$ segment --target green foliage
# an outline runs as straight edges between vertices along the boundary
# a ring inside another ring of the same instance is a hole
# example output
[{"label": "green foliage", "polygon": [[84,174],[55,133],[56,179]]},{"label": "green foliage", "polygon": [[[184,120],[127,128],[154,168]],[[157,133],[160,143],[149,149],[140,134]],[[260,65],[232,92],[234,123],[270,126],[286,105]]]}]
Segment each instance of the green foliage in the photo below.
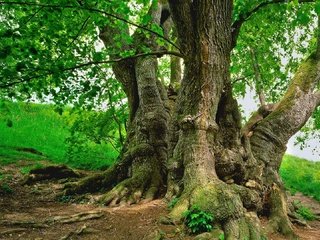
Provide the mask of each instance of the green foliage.
[{"label": "green foliage", "polygon": [[297,214],[302,218],[306,220],[307,220],[311,221],[316,219],[316,217],[310,208],[309,208],[305,206],[299,201],[294,201],[293,204],[297,210],[296,211]]},{"label": "green foliage", "polygon": [[280,174],[284,182],[286,188],[292,192],[290,193],[294,193],[298,191],[304,193],[302,194],[308,195],[313,197],[320,202],[320,162],[313,162],[303,159],[288,155],[285,155],[280,168]]},{"label": "green foliage", "polygon": [[170,209],[170,210],[174,208],[174,207],[177,203],[179,200],[179,198],[175,197],[168,203],[168,209]]},{"label": "green foliage", "polygon": [[218,239],[221,240],[225,240],[225,236],[224,233],[222,233],[220,234]]},{"label": "green foliage", "polygon": [[[0,110],[0,131],[2,135],[0,139],[0,164],[5,165],[21,160],[38,160],[49,159],[57,163],[64,163],[76,168],[91,169],[98,169],[105,168],[113,164],[118,155],[118,151],[115,150],[115,146],[120,147],[118,143],[119,138],[118,129],[112,118],[109,119],[103,112],[85,111],[78,111],[71,114],[70,109],[64,108],[60,115],[54,106],[41,104],[2,102]],[[39,155],[28,152],[18,151],[19,147],[26,147],[36,149],[44,155]],[[14,126],[10,128],[6,125],[6,120],[9,116],[12,120]],[[30,167],[20,169],[22,173],[28,173]],[[106,140],[108,137],[113,138],[113,145]],[[98,144],[98,137],[102,141]],[[117,114],[123,114],[120,110]]]},{"label": "green foliage", "polygon": [[190,229],[192,233],[196,234],[198,233],[207,232],[211,231],[213,227],[212,224],[214,218],[212,214],[201,210],[198,206],[193,206],[183,214],[185,221],[185,225]]},{"label": "green foliage", "polygon": [[72,196],[68,195],[63,195],[61,196],[57,199],[59,202],[66,203],[71,201],[72,200]]},{"label": "green foliage", "polygon": [[[43,159],[47,157],[54,161],[59,162],[63,161],[63,159],[66,149],[64,142],[64,139],[70,134],[66,127],[64,119],[58,114],[54,112],[54,107],[51,105],[47,105],[28,103],[21,103],[1,102],[2,108],[0,108],[0,130],[1,134],[0,145],[0,154],[7,157],[11,156],[12,160],[21,158],[21,156],[27,156],[27,159]],[[15,150],[19,147],[33,148],[43,153],[43,156],[19,151]],[[8,118],[12,120],[12,127],[8,127],[6,122]]]},{"label": "green foliage", "polygon": [[11,194],[13,193],[13,189],[10,187],[8,183],[4,182],[3,182],[1,183],[0,184],[0,193],[3,192],[5,194]]},{"label": "green foliage", "polygon": [[296,211],[300,216],[306,220],[311,220],[309,221],[315,220],[316,217],[315,216],[311,210],[312,209],[303,206],[301,207]]},{"label": "green foliage", "polygon": [[71,122],[69,123],[71,135],[66,140],[67,147],[66,160],[69,165],[79,168],[94,169],[104,169],[112,165],[116,160],[121,149],[125,135],[124,123],[126,114],[119,115],[122,111],[115,112],[114,108],[111,108],[104,112],[100,111],[76,111],[70,115]]}]

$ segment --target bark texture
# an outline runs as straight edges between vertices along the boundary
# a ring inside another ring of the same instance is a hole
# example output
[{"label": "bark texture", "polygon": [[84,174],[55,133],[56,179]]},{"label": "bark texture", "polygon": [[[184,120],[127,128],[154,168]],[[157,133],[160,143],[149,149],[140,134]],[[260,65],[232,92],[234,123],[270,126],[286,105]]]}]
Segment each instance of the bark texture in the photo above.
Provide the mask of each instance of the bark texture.
[{"label": "bark texture", "polygon": [[[119,162],[104,173],[85,179],[78,184],[67,189],[68,193],[99,190],[104,187],[107,191],[102,200],[105,204],[132,203],[138,202],[142,199],[152,199],[165,193],[168,200],[176,196],[180,199],[171,212],[171,218],[181,219],[183,212],[194,205],[213,214],[216,222],[221,226],[227,239],[261,239],[264,234],[259,224],[258,213],[265,215],[270,219],[269,231],[279,231],[293,239],[294,237],[291,224],[287,216],[286,196],[278,172],[288,139],[302,127],[320,102],[320,94],[313,92],[319,79],[319,54],[312,55],[302,64],[282,100],[276,104],[263,104],[243,128],[241,124],[241,117],[237,102],[233,97],[230,76],[230,55],[236,39],[232,35],[232,0],[207,0],[199,1],[169,0],[173,20],[177,31],[179,48],[184,56],[184,74],[180,86],[178,96],[168,100],[165,89],[157,78],[157,59],[153,56],[142,57],[118,62],[113,65],[113,70],[118,81],[120,81],[127,96],[130,110],[127,139]],[[134,33],[134,43],[130,45],[123,44],[123,50],[135,47],[137,54],[142,43],[153,50],[159,49],[153,36],[148,38],[140,31]],[[114,31],[119,31],[109,26],[101,32],[100,36],[106,45],[112,45]],[[150,13],[154,22],[160,24],[162,6],[151,6]],[[175,111],[170,111],[175,100]],[[179,78],[180,69],[173,78]]]},{"label": "bark texture", "polygon": [[267,104],[263,103],[260,109],[241,131],[240,117],[237,102],[233,99],[229,73],[230,59],[230,53],[234,45],[231,28],[232,1],[218,0],[216,1],[170,1],[174,21],[177,27],[180,48],[185,56],[185,69],[180,91],[177,101],[177,108],[175,114],[173,128],[175,132],[171,133],[168,165],[169,169],[167,199],[179,195],[179,200],[172,212],[172,218],[181,218],[181,213],[193,205],[198,205],[204,210],[213,213],[217,222],[221,224],[227,239],[260,239],[264,234],[261,230],[257,213],[266,215],[270,219],[269,231],[279,231],[291,239],[295,238],[290,221],[287,216],[287,210],[285,193],[278,173],[281,161],[289,138],[303,126],[319,102],[317,95],[313,91],[319,75],[318,59],[313,54],[299,69],[282,101],[277,104]]},{"label": "bark texture", "polygon": [[[147,56],[136,58],[128,59],[118,62],[113,65],[113,71],[118,81],[120,81],[127,96],[130,111],[128,125],[127,138],[118,163],[104,173],[93,176],[83,180],[76,185],[67,187],[67,194],[77,193],[85,191],[97,191],[103,189],[108,191],[100,200],[107,205],[115,205],[121,203],[135,203],[143,199],[149,200],[164,194],[166,177],[167,144],[168,138],[169,105],[167,95],[164,87],[157,78],[157,56]],[[155,40],[155,36],[148,37],[138,29],[133,35],[134,42],[132,45],[122,44],[122,50],[135,49],[137,54],[141,53],[140,46],[147,47],[154,51],[159,50]],[[112,46],[115,42],[113,38],[118,33],[119,29],[115,28],[110,24],[101,30],[100,37],[106,46]],[[150,8],[149,14],[152,16],[152,23],[160,24],[162,5],[154,3]],[[113,55],[109,58],[118,58],[121,56]],[[124,33],[129,34],[129,29],[126,28]]]}]

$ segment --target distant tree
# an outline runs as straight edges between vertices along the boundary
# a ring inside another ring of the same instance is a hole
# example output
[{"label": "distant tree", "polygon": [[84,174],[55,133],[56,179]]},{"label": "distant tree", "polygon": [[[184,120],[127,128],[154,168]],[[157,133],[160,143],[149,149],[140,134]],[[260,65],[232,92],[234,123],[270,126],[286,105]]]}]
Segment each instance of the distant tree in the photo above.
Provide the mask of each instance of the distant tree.
[{"label": "distant tree", "polygon": [[[166,195],[167,198],[180,197],[170,215],[179,219],[184,211],[194,204],[213,214],[216,221],[222,224],[226,239],[260,239],[263,233],[258,220],[257,213],[269,217],[268,231],[278,231],[287,236],[295,237],[288,217],[285,193],[278,172],[289,138],[302,128],[313,114],[315,127],[319,127],[319,114],[316,109],[320,102],[319,81],[320,47],[318,30],[316,24],[320,6],[319,1],[249,0],[184,1],[180,0],[169,1],[171,15],[178,40],[175,44],[170,18],[165,22],[162,14],[168,10],[166,1],[59,1],[1,2],[0,34],[3,40],[0,44],[2,62],[0,87],[7,96],[23,99],[36,92],[39,96],[51,94],[59,102],[76,101],[80,105],[101,101],[116,82],[120,82],[128,100],[129,113],[127,138],[121,153],[119,162],[103,173],[86,178],[75,185],[67,185],[66,194],[108,189],[101,200],[106,204],[133,203]],[[180,84],[168,87],[158,79],[158,59],[167,54],[181,57],[184,61],[183,77]],[[242,126],[240,112],[235,96],[245,94],[247,84],[256,90],[261,106],[248,122]],[[97,45],[98,35],[105,47],[100,52]],[[178,93],[177,99],[168,97],[167,90]],[[113,77],[108,67],[112,67]]]}]

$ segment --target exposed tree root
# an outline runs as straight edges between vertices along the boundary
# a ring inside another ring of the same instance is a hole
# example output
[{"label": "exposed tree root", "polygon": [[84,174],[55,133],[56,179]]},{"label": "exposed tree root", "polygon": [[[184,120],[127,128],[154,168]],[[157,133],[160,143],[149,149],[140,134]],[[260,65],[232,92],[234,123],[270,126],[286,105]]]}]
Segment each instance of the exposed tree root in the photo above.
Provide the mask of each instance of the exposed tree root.
[{"label": "exposed tree root", "polygon": [[47,228],[51,225],[57,223],[67,224],[71,223],[84,221],[88,220],[95,219],[102,217],[104,215],[103,212],[99,211],[88,211],[90,212],[85,212],[72,215],[68,216],[57,216],[43,220],[44,221],[37,222],[32,220],[28,221],[24,220],[25,221],[13,220],[4,220],[0,221],[0,224],[4,226],[18,226],[22,228]]},{"label": "exposed tree root", "polygon": [[80,174],[79,173],[64,165],[49,165],[51,166],[46,166],[44,167],[31,170],[27,178],[25,179],[24,184],[32,184],[33,182],[40,181],[48,179],[53,179],[74,178],[79,178]]},{"label": "exposed tree root", "polygon": [[98,173],[87,177],[82,179],[78,182],[74,183],[67,183],[64,187],[64,195],[72,195],[77,194],[90,193],[99,191],[103,189],[110,189],[110,187],[114,184],[116,184],[121,176],[121,172],[117,173],[118,168],[115,166],[107,170],[102,173]]},{"label": "exposed tree root", "polygon": [[[255,211],[261,204],[258,200],[257,194],[243,187],[234,185],[229,185],[219,181],[215,182],[211,182],[207,184],[195,187],[189,194],[185,193],[180,197],[178,202],[171,212],[171,217],[175,220],[182,217],[183,212],[192,206],[196,205],[204,211],[212,213],[217,225],[221,224],[224,231],[226,239],[233,240],[241,239],[260,240],[264,234],[260,225],[260,223]],[[248,211],[244,206],[249,206],[253,211]],[[245,192],[250,193],[245,196]],[[244,200],[249,202],[244,204]]]},{"label": "exposed tree root", "polygon": [[273,232],[277,231],[291,239],[297,239],[297,237],[294,233],[291,222],[290,221],[288,215],[288,209],[284,195],[279,187],[275,184],[273,184],[270,194],[270,202],[271,204],[269,224],[267,229],[269,232]]},{"label": "exposed tree root", "polygon": [[83,221],[100,218],[101,217],[104,215],[103,212],[99,211],[88,211],[90,212],[85,212],[72,215],[68,216],[56,216],[52,218],[46,220],[45,222],[50,223],[62,223],[66,224],[67,223],[71,223]]},{"label": "exposed tree root", "polygon": [[50,226],[44,222],[37,222],[30,220],[31,221],[27,221],[11,220],[13,221],[7,220],[1,220],[0,223],[0,225],[7,226],[17,226],[25,228],[46,228]]},{"label": "exposed tree root", "polygon": [[22,232],[26,230],[26,228],[13,228],[15,229],[11,229],[5,230],[1,232],[0,233],[0,238],[3,234],[4,235],[10,234],[18,232]]},{"label": "exposed tree root", "polygon": [[73,239],[73,237],[78,236],[85,234],[92,233],[96,232],[98,230],[91,229],[89,228],[85,225],[82,226],[78,229],[74,231],[72,231],[66,235],[60,238],[59,240],[64,240]]},{"label": "exposed tree root", "polygon": [[152,173],[152,171],[145,171],[144,173],[142,172],[138,173],[138,175],[124,180],[117,185],[111,190],[102,196],[99,201],[106,205],[114,206],[118,204],[123,205],[128,205],[140,202],[143,199],[144,202],[150,201],[154,199],[158,196],[161,186],[162,182],[160,177]]}]

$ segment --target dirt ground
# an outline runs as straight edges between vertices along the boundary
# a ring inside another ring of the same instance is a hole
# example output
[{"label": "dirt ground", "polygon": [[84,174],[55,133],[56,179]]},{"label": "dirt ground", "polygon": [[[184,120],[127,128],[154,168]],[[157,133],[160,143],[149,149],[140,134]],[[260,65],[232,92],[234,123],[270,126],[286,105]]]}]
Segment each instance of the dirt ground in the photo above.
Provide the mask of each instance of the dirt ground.
[{"label": "dirt ground", "polygon": [[[193,239],[193,237],[186,235],[183,226],[166,225],[159,219],[168,213],[167,203],[162,200],[156,200],[151,202],[129,206],[110,208],[97,205],[89,201],[96,196],[88,196],[81,204],[81,199],[77,199],[77,203],[65,202],[67,199],[62,198],[58,202],[55,197],[63,185],[63,181],[44,181],[35,183],[28,186],[22,186],[21,182],[24,176],[20,173],[21,166],[27,166],[30,162],[22,161],[17,164],[0,167],[0,173],[5,174],[5,178],[11,191],[5,194],[0,194],[0,239],[13,240],[21,239],[28,240],[65,240],[69,239],[100,240],[152,240],[158,235],[162,235],[164,239]],[[311,228],[295,225],[295,231],[302,240],[320,240],[320,221],[307,222]],[[298,200],[312,209],[314,213],[320,214],[320,204],[314,200],[297,193],[294,197],[290,197],[290,201]],[[269,239],[276,240],[282,240],[287,239],[275,234],[269,236]]]}]

